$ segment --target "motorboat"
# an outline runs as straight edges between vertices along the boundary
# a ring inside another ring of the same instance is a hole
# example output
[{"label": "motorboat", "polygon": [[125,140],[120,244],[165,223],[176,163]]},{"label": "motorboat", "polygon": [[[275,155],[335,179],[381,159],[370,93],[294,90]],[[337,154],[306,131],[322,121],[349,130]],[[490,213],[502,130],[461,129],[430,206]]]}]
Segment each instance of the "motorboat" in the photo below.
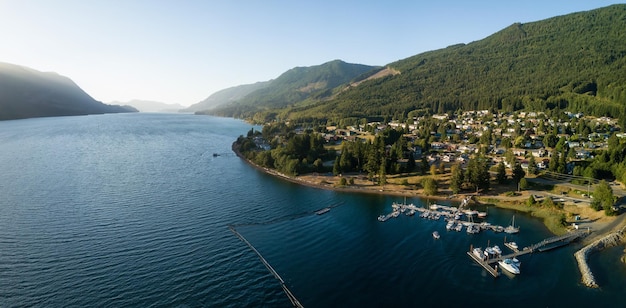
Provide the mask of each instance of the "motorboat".
[{"label": "motorboat", "polygon": [[492,247],[486,247],[484,251],[484,253],[485,257],[490,258],[494,257],[495,256],[495,252]]},{"label": "motorboat", "polygon": [[514,262],[510,259],[505,259],[498,262],[501,268],[513,274],[520,274],[520,270],[518,266],[516,266]]},{"label": "motorboat", "polygon": [[476,247],[478,248],[474,248],[472,252],[474,255],[475,256],[482,260],[486,259],[485,258],[485,256],[482,250],[483,249]]},{"label": "motorboat", "polygon": [[509,247],[511,247],[513,249],[519,249],[519,248],[516,242],[510,242],[508,243]]},{"label": "motorboat", "polygon": [[451,230],[455,227],[454,226],[455,222],[453,220],[449,220],[447,224],[446,225],[446,230],[450,231]]},{"label": "motorboat", "polygon": [[474,234],[479,233],[480,229],[477,227],[473,225],[469,225],[467,228],[466,232],[469,234]]},{"label": "motorboat", "polygon": [[494,252],[498,255],[501,255],[502,254],[502,250],[501,249],[498,245],[494,245],[492,248]]},{"label": "motorboat", "polygon": [[434,231],[432,234],[432,235],[434,239],[439,239],[440,237],[440,233],[439,235],[438,231]]},{"label": "motorboat", "polygon": [[458,223],[455,228],[455,231],[459,232],[462,231],[463,225],[462,223]]},{"label": "motorboat", "polygon": [[519,270],[521,267],[521,261],[514,257],[514,258],[511,259],[511,260],[518,268]]}]

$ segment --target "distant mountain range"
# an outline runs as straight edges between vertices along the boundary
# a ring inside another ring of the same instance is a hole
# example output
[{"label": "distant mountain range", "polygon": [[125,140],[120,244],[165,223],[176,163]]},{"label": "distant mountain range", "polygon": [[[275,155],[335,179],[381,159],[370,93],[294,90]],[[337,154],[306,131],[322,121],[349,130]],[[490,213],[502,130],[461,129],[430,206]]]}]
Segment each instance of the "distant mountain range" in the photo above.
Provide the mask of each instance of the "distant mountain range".
[{"label": "distant mountain range", "polygon": [[273,120],[335,121],[350,119],[357,121],[364,118],[394,118],[402,120],[418,115],[484,109],[505,111],[529,110],[559,113],[563,110],[601,116],[610,116],[621,119],[626,126],[626,4],[618,4],[602,8],[560,16],[526,24],[516,23],[484,39],[466,44],[459,44],[420,54],[388,64],[384,68],[364,66],[335,61],[308,68],[295,68],[240,98],[215,102],[212,109],[205,112],[221,116],[248,118],[262,123]]},{"label": "distant mountain range", "polygon": [[118,105],[124,105],[133,107],[140,112],[160,112],[173,113],[178,112],[187,107],[177,104],[172,104],[154,101],[136,99],[126,102],[112,102],[109,104]]},{"label": "distant mountain range", "polygon": [[209,97],[198,103],[194,104],[183,110],[187,112],[194,112],[208,110],[218,106],[236,102],[254,91],[267,87],[271,81],[264,81],[251,84],[237,86],[218,91],[210,95]]},{"label": "distant mountain range", "polygon": [[95,100],[68,78],[55,73],[43,72],[17,65],[0,62],[0,120],[6,120],[39,117],[80,115],[111,113],[136,112],[137,110],[128,106],[107,105]]},{"label": "distant mountain range", "polygon": [[377,67],[358,64],[352,64],[339,60],[335,60],[320,65],[307,67],[298,67],[288,70],[275,79],[250,85],[245,85],[226,89],[214,94],[204,101],[191,106],[191,110],[200,110],[207,101],[211,102],[213,109],[207,112],[223,116],[240,117],[249,117],[255,114],[262,118],[271,117],[275,114],[263,114],[262,111],[284,108],[299,103],[308,101],[313,102],[330,98],[334,95],[333,89],[339,86],[350,82],[366,73],[376,69]]}]

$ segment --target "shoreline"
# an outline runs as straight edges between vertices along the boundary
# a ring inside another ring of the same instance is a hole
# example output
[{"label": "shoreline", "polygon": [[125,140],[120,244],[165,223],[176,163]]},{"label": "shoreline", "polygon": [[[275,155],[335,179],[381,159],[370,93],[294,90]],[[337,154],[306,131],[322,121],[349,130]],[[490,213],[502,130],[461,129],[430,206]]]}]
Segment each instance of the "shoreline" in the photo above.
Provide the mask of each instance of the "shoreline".
[{"label": "shoreline", "polygon": [[[473,194],[457,194],[452,197],[440,196],[427,196],[420,194],[419,190],[411,190],[385,189],[385,187],[375,186],[353,186],[349,185],[343,186],[336,186],[330,183],[326,184],[316,183],[307,179],[312,178],[327,178],[327,176],[315,175],[291,176],[287,175],[271,169],[259,166],[249,160],[240,153],[235,143],[232,144],[232,149],[235,154],[249,165],[258,170],[267,174],[283,179],[292,183],[298,184],[309,187],[314,188],[334,191],[354,193],[373,194],[389,196],[408,197],[413,197],[428,200],[449,200],[460,203],[466,196],[473,196]],[[388,184],[387,187],[396,186],[400,186],[396,184]],[[331,176],[334,178],[337,176]]]},{"label": "shoreline", "polygon": [[[309,174],[298,176],[290,176],[271,169],[259,166],[246,158],[239,150],[237,144],[233,141],[232,148],[233,152],[241,159],[254,168],[269,175],[297,184],[313,188],[340,192],[370,194],[390,196],[418,198],[424,200],[452,201],[460,203],[464,198],[471,197],[471,203],[483,206],[491,206],[528,214],[542,220],[545,227],[554,235],[560,235],[573,229],[571,225],[559,227],[550,226],[550,219],[554,219],[557,214],[565,214],[572,213],[565,210],[560,210],[536,208],[530,208],[524,204],[530,195],[527,191],[515,196],[504,196],[496,194],[487,194],[477,195],[473,193],[456,194],[446,196],[442,195],[428,196],[421,193],[422,189],[408,189],[407,186],[396,184],[388,184],[382,187],[370,184],[362,174],[350,174],[342,178],[356,178],[355,185],[337,186],[336,184],[342,176],[330,176],[315,174]],[[617,227],[612,223],[617,219],[608,217],[601,219],[594,217],[577,223],[582,227],[590,229],[594,233],[590,238],[583,240],[586,245],[592,239],[597,238],[609,233]],[[595,213],[598,217],[604,214]],[[626,220],[621,219],[625,225]],[[449,190],[443,189],[444,192]]]},{"label": "shoreline", "polygon": [[[460,203],[463,197],[472,196],[473,203],[527,213],[540,219],[548,230],[556,236],[557,231],[551,230],[548,224],[548,216],[536,216],[534,210],[523,210],[514,206],[523,204],[528,197],[523,195],[515,197],[505,197],[494,195],[487,195],[479,197],[473,194],[458,194],[450,197],[438,196],[425,196],[419,193],[419,190],[385,190],[384,186],[376,190],[374,185],[364,188],[347,186],[342,187],[331,184],[321,184],[322,180],[317,183],[306,179],[325,179],[327,176],[311,175],[296,177],[286,175],[271,169],[258,166],[243,156],[234,141],[231,148],[236,155],[250,165],[260,171],[293,183],[309,187],[340,192],[375,194],[389,196],[412,197],[429,200],[451,200]],[[588,264],[589,255],[593,252],[600,252],[607,247],[626,243],[626,236],[623,236],[626,231],[626,214],[612,218],[609,222],[602,222],[592,221],[588,227],[595,233],[581,240],[583,247],[574,254],[581,277],[582,284],[590,288],[599,288]],[[626,250],[622,259],[626,260]],[[564,209],[559,213],[568,213]],[[607,245],[607,240],[612,243]]]}]

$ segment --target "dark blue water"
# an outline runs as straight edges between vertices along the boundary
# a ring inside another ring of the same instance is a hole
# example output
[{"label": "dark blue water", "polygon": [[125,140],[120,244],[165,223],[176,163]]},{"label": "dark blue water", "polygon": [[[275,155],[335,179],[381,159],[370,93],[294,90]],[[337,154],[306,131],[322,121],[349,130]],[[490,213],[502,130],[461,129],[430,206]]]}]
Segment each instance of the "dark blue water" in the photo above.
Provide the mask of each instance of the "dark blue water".
[{"label": "dark blue water", "polygon": [[[558,307],[621,304],[626,286],[626,269],[618,260],[621,248],[593,256],[591,262],[602,288],[593,291],[579,285],[580,277],[573,256],[577,246],[522,257],[522,275],[495,279],[471,261],[465,252],[472,245],[502,244],[505,235],[486,232],[476,235],[445,231],[445,222],[402,216],[380,224],[375,217],[390,210],[390,204],[399,198],[331,192],[303,187],[262,174],[241,161],[229,151],[232,142],[251,128],[249,124],[230,119],[188,115],[125,114],[95,116],[50,118],[0,122],[0,307],[132,307],[286,307],[290,305],[277,280],[267,271],[254,253],[227,228],[234,224],[280,274],[296,297],[307,307],[472,306],[490,305]],[[538,220],[518,214],[515,220],[523,229],[514,239],[523,247],[550,235]],[[507,225],[513,212],[489,208],[489,222]],[[337,206],[322,216],[306,213],[328,206]],[[441,240],[433,240],[431,232],[439,229]],[[406,200],[421,205],[420,199]]]}]

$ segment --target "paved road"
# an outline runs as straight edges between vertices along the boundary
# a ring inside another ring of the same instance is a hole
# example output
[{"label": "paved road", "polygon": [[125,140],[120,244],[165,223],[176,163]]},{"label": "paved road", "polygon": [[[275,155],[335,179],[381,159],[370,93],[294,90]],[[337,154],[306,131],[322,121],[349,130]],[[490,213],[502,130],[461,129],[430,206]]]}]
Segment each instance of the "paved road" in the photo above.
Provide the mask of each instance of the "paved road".
[{"label": "paved road", "polygon": [[[567,187],[581,191],[588,191],[588,193],[592,193],[595,186],[579,185],[570,183],[556,180],[541,178],[527,178],[527,181],[541,184],[552,185],[558,185],[562,186]],[[617,205],[626,205],[626,190],[622,189],[620,185],[618,185],[614,182],[609,182],[612,189],[614,195],[618,197]],[[571,199],[572,201],[576,200],[579,202],[590,202],[591,200],[587,198],[574,198],[565,196],[561,196],[553,194],[543,192],[541,193],[547,194],[561,198],[566,199],[564,200]]]}]

